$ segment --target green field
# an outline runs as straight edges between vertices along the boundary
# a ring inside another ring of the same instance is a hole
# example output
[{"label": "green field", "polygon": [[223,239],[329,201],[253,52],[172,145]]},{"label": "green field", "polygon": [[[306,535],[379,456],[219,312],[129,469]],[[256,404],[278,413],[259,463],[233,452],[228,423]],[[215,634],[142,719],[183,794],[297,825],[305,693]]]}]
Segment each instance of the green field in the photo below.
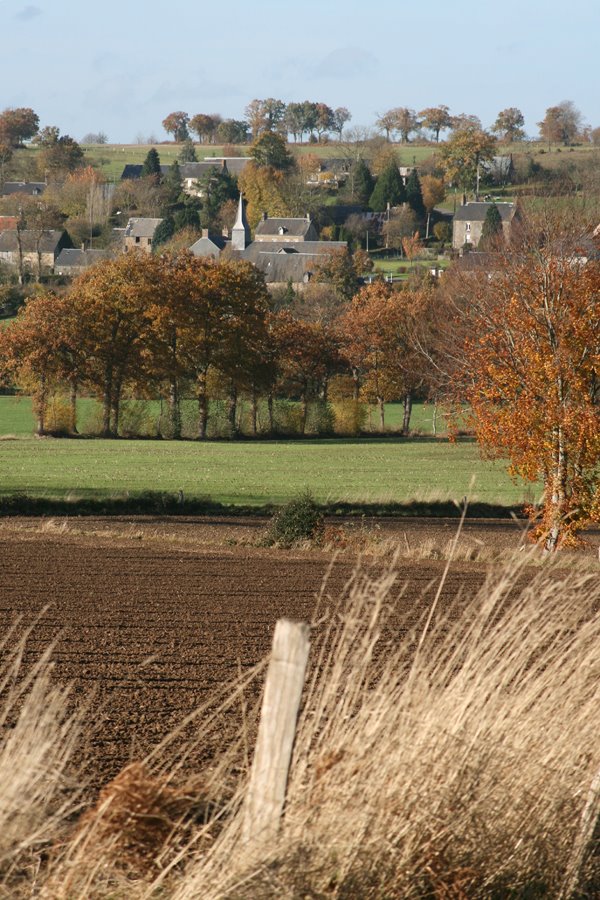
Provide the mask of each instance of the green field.
[{"label": "green field", "polygon": [[[35,497],[83,499],[135,495],[145,491],[174,492],[182,490],[187,498],[204,497],[225,504],[258,505],[283,502],[308,487],[319,502],[376,503],[396,503],[414,500],[430,501],[459,500],[466,495],[485,503],[518,504],[532,493],[526,485],[512,483],[501,464],[482,461],[474,442],[451,443],[426,439],[403,440],[398,438],[322,439],[200,443],[152,440],[36,439],[31,436],[30,401],[0,398],[1,432],[5,437],[0,442],[0,495],[23,492]],[[425,422],[431,410],[421,405],[415,414]],[[399,405],[390,409],[390,419],[397,421],[401,411]]]}]

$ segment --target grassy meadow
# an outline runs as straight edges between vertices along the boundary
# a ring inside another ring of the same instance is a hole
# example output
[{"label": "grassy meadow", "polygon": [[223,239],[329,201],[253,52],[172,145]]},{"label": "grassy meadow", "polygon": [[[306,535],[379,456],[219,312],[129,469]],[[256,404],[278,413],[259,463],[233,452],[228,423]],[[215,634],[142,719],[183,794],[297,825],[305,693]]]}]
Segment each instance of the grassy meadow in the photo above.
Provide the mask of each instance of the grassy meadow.
[{"label": "grassy meadow", "polygon": [[[476,443],[464,440],[454,444],[424,436],[406,440],[393,436],[352,438],[237,441],[212,441],[201,444],[191,441],[72,439],[33,439],[30,400],[5,397],[0,399],[0,493],[4,496],[23,491],[32,497],[97,499],[155,491],[168,493],[182,491],[187,498],[203,497],[225,504],[256,506],[283,503],[308,487],[319,503],[399,503],[411,501],[459,500],[465,496],[489,504],[515,505],[532,495],[529,485],[512,483],[501,463],[481,460]],[[420,404],[416,410],[412,427],[431,431],[431,408]],[[389,425],[400,424],[401,405],[390,405]],[[93,400],[83,401],[81,413],[95,404]]]}]

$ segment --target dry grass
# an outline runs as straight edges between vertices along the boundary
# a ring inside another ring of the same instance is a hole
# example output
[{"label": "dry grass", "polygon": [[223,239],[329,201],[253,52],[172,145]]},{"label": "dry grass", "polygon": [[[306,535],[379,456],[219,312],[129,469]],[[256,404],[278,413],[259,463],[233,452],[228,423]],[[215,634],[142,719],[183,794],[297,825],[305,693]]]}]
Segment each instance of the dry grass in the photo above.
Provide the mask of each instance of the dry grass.
[{"label": "dry grass", "polygon": [[[270,846],[245,846],[241,837],[241,814],[248,777],[249,739],[257,711],[243,708],[246,686],[263,671],[247,674],[182,724],[181,731],[194,724],[197,743],[219,726],[221,714],[241,703],[247,725],[212,770],[193,785],[182,778],[188,747],[174,753],[177,735],[170,736],[142,766],[129,767],[102,794],[98,803],[68,836],[64,820],[77,795],[64,778],[78,735],[78,725],[65,714],[65,693],[51,691],[40,669],[19,687],[20,718],[0,744],[0,842],[6,884],[19,875],[24,895],[54,898],[235,898],[241,900],[268,898],[388,898],[476,898],[595,897],[600,890],[599,861],[591,841],[600,813],[600,653],[600,581],[595,574],[526,569],[524,563],[491,577],[476,599],[443,613],[434,604],[419,625],[390,634],[387,614],[401,602],[402,588],[391,569],[373,581],[356,572],[341,599],[331,599],[325,585],[313,631],[312,666],[300,718],[284,818],[278,840]],[[51,859],[32,874],[23,864],[23,854],[63,836]],[[18,660],[16,656],[4,685],[10,691]],[[16,709],[14,692],[3,721]]]}]

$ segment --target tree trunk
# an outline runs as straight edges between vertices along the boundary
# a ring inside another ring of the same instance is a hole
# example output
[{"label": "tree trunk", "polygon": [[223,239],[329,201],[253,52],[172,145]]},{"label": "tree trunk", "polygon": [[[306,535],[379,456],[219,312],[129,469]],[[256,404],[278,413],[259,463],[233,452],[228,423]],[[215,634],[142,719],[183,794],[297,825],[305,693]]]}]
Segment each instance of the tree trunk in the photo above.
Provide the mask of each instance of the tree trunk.
[{"label": "tree trunk", "polygon": [[307,393],[308,392],[304,391],[301,396],[301,435],[305,435],[308,412],[308,406]]},{"label": "tree trunk", "polygon": [[70,432],[73,434],[78,434],[77,425],[77,393],[78,385],[76,379],[72,379],[70,382]]},{"label": "tree trunk", "polygon": [[110,421],[111,411],[112,389],[113,376],[112,367],[107,366],[105,369],[104,378],[103,401],[103,414],[102,437],[106,438],[111,437]]},{"label": "tree trunk", "polygon": [[412,395],[410,391],[407,391],[404,397],[404,407],[403,420],[402,433],[404,436],[408,436],[409,432],[410,421],[412,409]]},{"label": "tree trunk", "polygon": [[208,408],[208,401],[206,389],[206,372],[203,372],[198,375],[197,382],[197,396],[199,413],[198,428],[198,440],[205,440],[207,436]]},{"label": "tree trunk", "polygon": [[181,440],[181,412],[180,405],[179,386],[177,377],[172,374],[169,384],[169,394],[168,398],[169,408],[169,424],[172,440]]},{"label": "tree trunk", "polygon": [[434,402],[434,405],[432,419],[432,431],[434,438],[437,434],[437,423],[438,407],[438,403],[437,398]]},{"label": "tree trunk", "polygon": [[236,385],[233,382],[230,387],[227,409],[227,419],[229,427],[230,436],[235,437],[237,433],[236,415],[237,411],[237,407],[238,393]]},{"label": "tree trunk", "polygon": [[429,237],[430,229],[431,211],[427,211],[426,229],[426,233],[425,238],[427,240]]},{"label": "tree trunk", "polygon": [[258,399],[258,394],[255,386],[253,384],[251,394],[251,432],[253,436],[257,436],[257,421]]},{"label": "tree trunk", "polygon": [[272,392],[269,392],[267,400],[268,416],[268,424],[269,434],[273,435],[274,431],[274,405],[273,396]]},{"label": "tree trunk", "polygon": [[358,373],[356,369],[352,369],[353,389],[353,400],[358,404],[360,393],[360,382]]},{"label": "tree trunk", "polygon": [[47,388],[46,375],[41,375],[39,388],[35,395],[35,399],[34,408],[36,416],[36,433],[39,437],[45,434],[45,418],[47,402]]},{"label": "tree trunk", "polygon": [[385,432],[385,402],[382,397],[378,397],[377,402],[379,411],[380,423],[380,432],[383,433]]},{"label": "tree trunk", "polygon": [[[550,483],[546,489],[546,503],[550,502],[549,528],[545,544],[545,552],[553,552],[558,548],[566,505],[567,495],[567,453],[564,443],[563,429],[559,426],[556,430],[555,469],[551,476]],[[550,500],[547,499],[550,492]]]}]

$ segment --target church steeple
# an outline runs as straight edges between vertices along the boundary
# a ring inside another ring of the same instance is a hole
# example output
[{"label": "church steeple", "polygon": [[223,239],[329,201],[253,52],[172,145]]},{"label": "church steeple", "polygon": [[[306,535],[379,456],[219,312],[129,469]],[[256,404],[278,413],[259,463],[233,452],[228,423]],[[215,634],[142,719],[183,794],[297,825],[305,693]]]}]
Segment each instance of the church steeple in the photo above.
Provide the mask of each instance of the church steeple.
[{"label": "church steeple", "polygon": [[240,192],[239,200],[238,211],[235,223],[232,230],[232,235],[231,242],[233,249],[240,251],[244,251],[250,242],[250,229],[246,218],[244,200]]}]

